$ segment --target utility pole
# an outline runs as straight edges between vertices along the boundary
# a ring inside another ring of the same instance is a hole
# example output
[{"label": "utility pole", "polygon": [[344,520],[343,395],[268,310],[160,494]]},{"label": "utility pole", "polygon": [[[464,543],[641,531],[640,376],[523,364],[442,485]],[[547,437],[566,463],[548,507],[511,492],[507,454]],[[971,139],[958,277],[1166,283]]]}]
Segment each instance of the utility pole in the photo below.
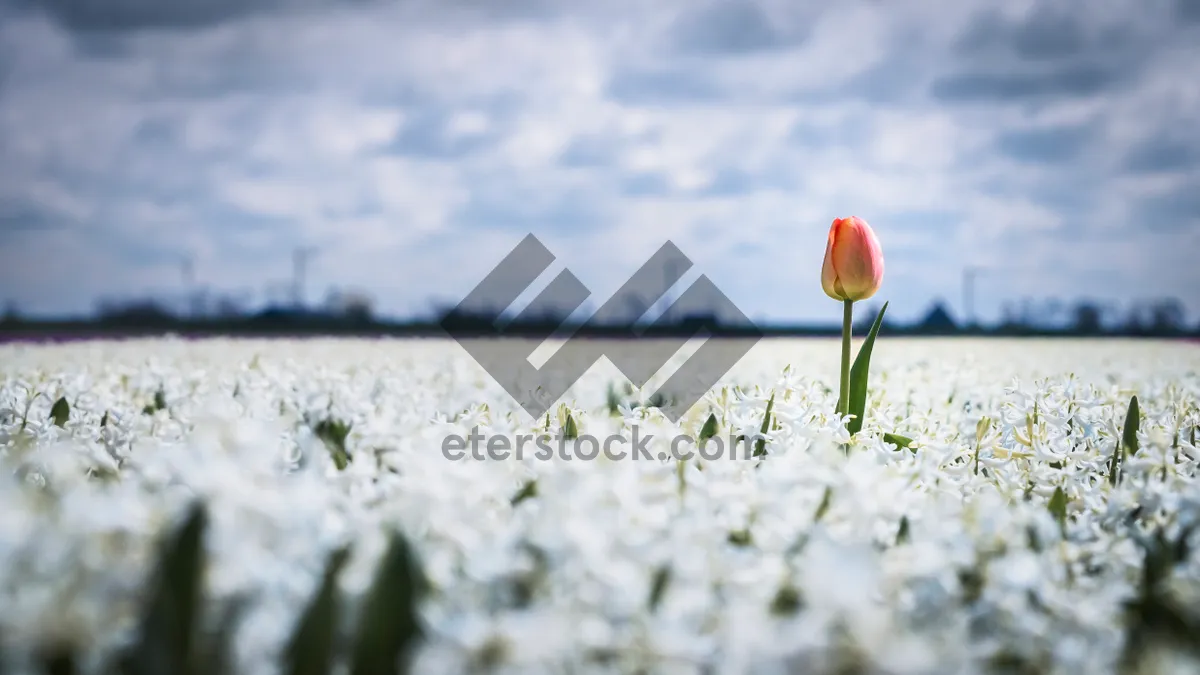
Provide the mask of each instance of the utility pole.
[{"label": "utility pole", "polygon": [[304,308],[305,297],[304,296],[306,275],[308,264],[315,250],[313,247],[298,247],[294,250],[293,259],[293,288],[292,290],[294,309],[298,311]]}]

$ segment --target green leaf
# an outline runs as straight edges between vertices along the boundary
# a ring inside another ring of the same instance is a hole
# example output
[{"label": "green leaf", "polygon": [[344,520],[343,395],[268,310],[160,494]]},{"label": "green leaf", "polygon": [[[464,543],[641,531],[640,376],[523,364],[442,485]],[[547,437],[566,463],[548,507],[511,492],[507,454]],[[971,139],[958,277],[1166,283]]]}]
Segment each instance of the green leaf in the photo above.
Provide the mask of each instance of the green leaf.
[{"label": "green leaf", "polygon": [[770,427],[774,398],[774,393],[772,393],[768,401],[762,424],[760,428],[760,436],[755,442],[755,448],[752,457],[760,457],[766,455],[765,446],[765,440],[764,436]]},{"label": "green leaf", "polygon": [[510,503],[513,507],[530,498],[536,497],[538,493],[537,489],[538,485],[536,479],[531,479],[525,483],[517,493],[511,498]]},{"label": "green leaf", "polygon": [[698,445],[703,445],[706,441],[715,437],[718,431],[718,422],[714,412],[710,414],[700,432],[698,439]]},{"label": "green leaf", "polygon": [[102,429],[108,425],[109,416],[109,412],[106,410],[103,414],[99,424]]},{"label": "green leaf", "polygon": [[415,552],[403,534],[394,533],[371,586],[367,591],[363,607],[358,619],[356,636],[353,644],[350,675],[397,675],[408,672],[408,660],[413,649],[423,636],[418,607],[429,586]]},{"label": "green leaf", "polygon": [[160,673],[188,673],[194,647],[200,610],[204,556],[203,542],[208,523],[207,512],[202,504],[196,503],[191,506],[182,526],[161,547],[152,587],[141,619],[138,638],[122,659],[120,670],[128,675],[156,675]]},{"label": "green leaf", "polygon": [[1122,440],[1122,444],[1125,454],[1129,455],[1136,454],[1139,448],[1137,434],[1140,424],[1140,415],[1138,398],[1134,395],[1131,399],[1124,424]]},{"label": "green leaf", "polygon": [[831,504],[832,496],[832,489],[830,486],[826,486],[823,492],[822,498],[814,514],[814,523],[820,522],[826,514]]},{"label": "green leaf", "polygon": [[322,419],[312,426],[313,431],[315,436],[320,439],[329,451],[337,469],[342,472],[347,467],[351,458],[346,446],[346,441],[354,424],[330,417]]},{"label": "green leaf", "polygon": [[792,615],[796,613],[802,608],[803,602],[798,589],[790,583],[785,583],[779,587],[770,605],[770,612],[776,616],[783,616]]},{"label": "green leaf", "polygon": [[853,416],[847,423],[847,428],[852,436],[862,429],[864,419],[868,387],[868,374],[871,356],[875,340],[879,332],[888,303],[885,302],[878,314],[852,365],[850,375],[848,413]]},{"label": "green leaf", "polygon": [[1120,480],[1120,463],[1122,455],[1122,449],[1119,443],[1114,448],[1109,464],[1109,484],[1114,486],[1118,484]]},{"label": "green leaf", "polygon": [[572,415],[568,414],[563,427],[563,432],[562,439],[569,440],[577,439],[579,435],[577,425]]},{"label": "green leaf", "polygon": [[73,645],[67,643],[49,644],[38,650],[38,660],[41,666],[41,671],[47,675],[75,675],[79,670],[77,665],[79,660],[76,650]]},{"label": "green leaf", "polygon": [[650,613],[654,613],[660,604],[670,583],[672,576],[672,568],[668,565],[664,564],[656,569],[652,580],[648,600],[648,608]]},{"label": "green leaf", "polygon": [[1048,509],[1058,523],[1064,535],[1066,530],[1067,508],[1067,497],[1061,486],[1057,486],[1048,504]]},{"label": "green leaf", "polygon": [[915,453],[915,449],[911,447],[913,442],[913,439],[900,435],[892,433],[885,433],[883,436],[883,441],[896,445],[898,449],[908,449]]},{"label": "green leaf", "polygon": [[328,675],[334,663],[336,626],[339,618],[340,602],[337,580],[349,557],[349,548],[342,548],[333,552],[328,559],[321,584],[297,624],[285,649],[284,656],[285,672],[289,675]]},{"label": "green leaf", "polygon": [[610,382],[607,389],[606,396],[606,406],[608,411],[611,416],[620,416],[620,411],[619,407],[623,403],[618,393],[612,383]]},{"label": "green leaf", "polygon": [[54,424],[61,428],[64,427],[70,416],[70,406],[64,395],[58,399],[52,406],[49,417],[53,420]]},{"label": "green leaf", "polygon": [[896,537],[895,544],[900,545],[907,543],[910,539],[910,522],[905,514],[901,519]]},{"label": "green leaf", "polygon": [[236,639],[244,617],[252,603],[249,595],[238,595],[228,601],[218,615],[215,627],[205,637],[191,668],[192,675],[201,675],[209,673],[228,673],[235,672],[236,654]]},{"label": "green leaf", "polygon": [[740,548],[752,545],[753,539],[749,529],[743,529],[729,532],[727,538],[727,542],[732,545]]}]

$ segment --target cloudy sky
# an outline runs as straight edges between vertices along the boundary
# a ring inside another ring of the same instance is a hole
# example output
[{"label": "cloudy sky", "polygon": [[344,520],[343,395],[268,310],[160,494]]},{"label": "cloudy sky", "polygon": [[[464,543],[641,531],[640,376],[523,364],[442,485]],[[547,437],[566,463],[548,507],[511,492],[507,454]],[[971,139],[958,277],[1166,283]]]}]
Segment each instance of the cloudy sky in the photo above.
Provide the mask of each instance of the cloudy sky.
[{"label": "cloudy sky", "polygon": [[464,296],[506,252],[532,231],[601,301],[669,239],[752,318],[837,321],[840,309],[820,291],[819,273],[827,228],[834,217],[857,214],[874,225],[888,258],[883,298],[896,319],[915,318],[940,296],[958,311],[963,266],[983,266],[976,297],[980,318],[996,318],[1005,299],[1093,296],[1119,302],[1173,294],[1200,313],[1200,0],[1102,0],[1078,2],[698,0],[0,0],[0,295],[30,313],[88,312],[99,295],[181,292],[183,256],[192,256],[197,283],[265,299],[264,289],[289,280],[294,247],[315,246],[307,291],[315,302],[330,285],[363,289],[389,314],[421,313]]}]

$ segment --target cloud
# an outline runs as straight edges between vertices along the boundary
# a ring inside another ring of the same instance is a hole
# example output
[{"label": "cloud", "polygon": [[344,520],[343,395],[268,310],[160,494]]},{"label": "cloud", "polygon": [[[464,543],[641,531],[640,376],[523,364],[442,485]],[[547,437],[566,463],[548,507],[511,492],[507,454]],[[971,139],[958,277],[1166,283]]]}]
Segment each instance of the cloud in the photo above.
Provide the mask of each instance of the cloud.
[{"label": "cloud", "polygon": [[175,0],[171,2],[157,2],[153,0],[111,0],[101,3],[90,0],[9,0],[17,9],[42,11],[67,28],[80,31],[119,31],[160,28],[187,29],[217,24],[261,12],[314,4],[321,0]]},{"label": "cloud", "polygon": [[[994,316],[1003,300],[1019,293],[1072,295],[1085,276],[1092,295],[1178,289],[1187,272],[1167,270],[1195,241],[1200,177],[1192,131],[1200,122],[1200,100],[1187,77],[1200,52],[1185,4],[1123,0],[1068,14],[1051,3],[792,3],[779,0],[666,0],[662,3],[456,0],[269,0],[163,5],[123,0],[102,13],[86,2],[0,3],[0,293],[35,311],[86,311],[97,294],[181,291],[179,261],[190,254],[200,282],[227,289],[256,289],[259,302],[289,277],[291,251],[316,245],[311,287],[358,285],[373,294],[386,312],[415,312],[465,292],[522,236],[533,231],[601,299],[669,238],[749,315],[830,320],[829,305],[814,278],[831,218],[857,213],[875,225],[890,258],[886,292],[898,319],[918,317],[932,296],[957,297],[962,265],[977,262],[993,269],[976,305]],[[65,278],[45,278],[51,261]]]},{"label": "cloud", "polygon": [[938,80],[933,86],[932,92],[935,97],[946,101],[987,101],[995,99],[1020,99],[1074,97],[1095,95],[1119,82],[1119,74],[1114,70],[1094,65],[1082,65],[1058,68],[1053,70],[1021,73],[1003,72],[965,72],[951,75]]},{"label": "cloud", "polygon": [[1200,167],[1200,145],[1191,134],[1158,133],[1136,144],[1129,150],[1124,159],[1124,165],[1130,172],[1141,173],[1171,172]]},{"label": "cloud", "polygon": [[683,54],[718,55],[738,55],[793,46],[802,43],[806,36],[803,30],[785,30],[775,23],[760,4],[754,0],[718,0],[700,5],[696,10],[687,11],[673,23],[667,41],[674,49]]},{"label": "cloud", "polygon": [[1008,156],[1020,161],[1042,163],[1064,163],[1076,160],[1099,136],[1095,124],[1075,124],[1002,132],[997,138],[996,146],[998,150]]},{"label": "cloud", "polygon": [[727,94],[711,74],[699,70],[680,67],[672,68],[652,67],[620,69],[611,76],[606,92],[607,96],[618,103],[634,106],[661,105],[716,104],[724,102]]}]

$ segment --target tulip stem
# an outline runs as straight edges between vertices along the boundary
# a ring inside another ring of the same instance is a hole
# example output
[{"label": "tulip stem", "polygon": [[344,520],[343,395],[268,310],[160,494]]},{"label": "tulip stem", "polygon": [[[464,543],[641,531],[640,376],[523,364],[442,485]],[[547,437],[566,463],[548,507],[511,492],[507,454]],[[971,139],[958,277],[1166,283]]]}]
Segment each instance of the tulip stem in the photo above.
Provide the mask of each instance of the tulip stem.
[{"label": "tulip stem", "polygon": [[852,312],[853,300],[845,299],[844,304],[840,380],[838,407],[837,412],[842,415],[848,414],[849,401],[850,359],[852,324]]}]

